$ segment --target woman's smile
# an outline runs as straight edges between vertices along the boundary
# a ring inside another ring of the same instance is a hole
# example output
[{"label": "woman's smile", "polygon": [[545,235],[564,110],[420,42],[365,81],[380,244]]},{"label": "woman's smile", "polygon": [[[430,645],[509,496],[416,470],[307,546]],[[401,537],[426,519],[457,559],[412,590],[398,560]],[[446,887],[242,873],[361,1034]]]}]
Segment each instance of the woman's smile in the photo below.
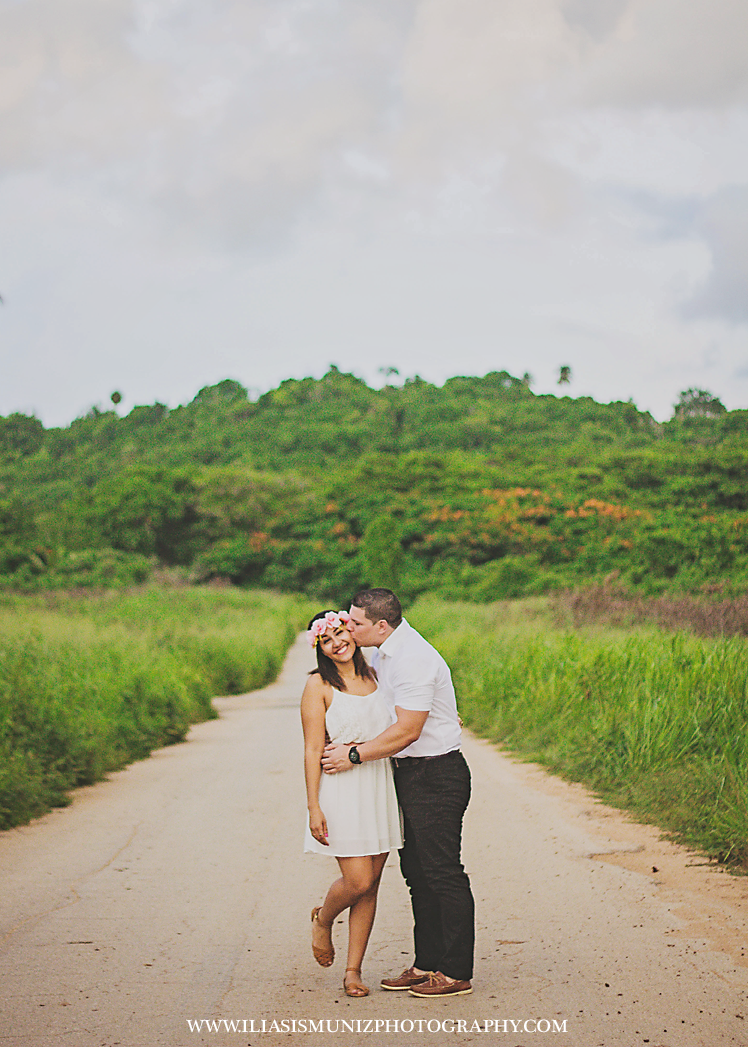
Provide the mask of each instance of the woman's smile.
[{"label": "woman's smile", "polygon": [[346,661],[353,657],[356,647],[349,631],[346,627],[340,626],[333,631],[324,633],[320,638],[320,643],[325,654],[332,659]]}]

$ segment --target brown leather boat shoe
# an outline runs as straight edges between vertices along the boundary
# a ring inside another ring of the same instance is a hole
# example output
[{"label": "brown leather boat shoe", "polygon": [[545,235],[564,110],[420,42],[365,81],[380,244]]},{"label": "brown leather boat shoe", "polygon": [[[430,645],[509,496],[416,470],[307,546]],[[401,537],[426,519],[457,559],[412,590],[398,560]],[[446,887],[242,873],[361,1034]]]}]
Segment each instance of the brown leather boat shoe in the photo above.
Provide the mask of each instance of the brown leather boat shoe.
[{"label": "brown leather boat shoe", "polygon": [[441,997],[453,995],[466,995],[474,992],[470,980],[450,980],[442,973],[438,971],[430,974],[424,983],[415,985],[409,989],[409,994],[418,997]]},{"label": "brown leather boat shoe", "polygon": [[428,979],[430,972],[422,973],[416,972],[413,967],[404,970],[397,978],[383,979],[380,983],[382,989],[389,990],[405,990],[409,989],[413,986],[425,983]]}]

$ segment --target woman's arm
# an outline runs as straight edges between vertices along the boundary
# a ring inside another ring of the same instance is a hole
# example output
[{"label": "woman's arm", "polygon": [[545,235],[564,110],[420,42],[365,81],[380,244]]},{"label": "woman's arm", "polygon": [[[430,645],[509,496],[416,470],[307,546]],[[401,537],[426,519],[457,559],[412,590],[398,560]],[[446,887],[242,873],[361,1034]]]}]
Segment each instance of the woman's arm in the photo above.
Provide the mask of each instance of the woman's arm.
[{"label": "woman's arm", "polygon": [[326,736],[325,731],[325,686],[319,675],[313,675],[308,680],[301,699],[301,715],[304,738],[304,765],[310,830],[314,838],[320,843],[327,845],[327,823],[319,804],[319,787],[322,773],[321,760],[325,745]]}]

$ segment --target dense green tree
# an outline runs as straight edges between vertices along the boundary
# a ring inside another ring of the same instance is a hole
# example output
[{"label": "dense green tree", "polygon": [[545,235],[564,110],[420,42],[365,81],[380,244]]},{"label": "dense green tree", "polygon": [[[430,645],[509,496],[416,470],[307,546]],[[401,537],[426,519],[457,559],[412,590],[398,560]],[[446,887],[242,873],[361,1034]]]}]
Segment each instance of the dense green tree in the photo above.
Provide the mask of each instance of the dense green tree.
[{"label": "dense green tree", "polygon": [[156,557],[168,564],[190,563],[200,548],[196,540],[199,532],[196,508],[196,486],[194,478],[183,472],[136,467],[125,471],[115,478],[102,481],[93,492],[93,512],[106,543],[115,549]]},{"label": "dense green tree", "polygon": [[681,393],[678,401],[674,408],[674,416],[681,418],[717,418],[726,413],[726,409],[720,400],[706,389],[689,388]]},{"label": "dense green tree", "polygon": [[32,455],[41,448],[44,438],[44,428],[42,423],[38,418],[19,413],[15,413],[0,419],[0,456],[16,458]]},{"label": "dense green tree", "polygon": [[191,403],[203,406],[221,403],[244,403],[248,398],[248,390],[235,380],[226,379],[214,385],[201,388]]},{"label": "dense green tree", "polygon": [[391,514],[380,513],[367,524],[362,537],[361,546],[362,583],[374,587],[382,587],[397,590],[400,584],[403,555],[400,526]]},{"label": "dense green tree", "polygon": [[534,591],[616,572],[642,586],[692,588],[748,578],[748,411],[728,411],[705,390],[685,390],[681,410],[662,426],[630,402],[599,403],[590,398],[533,394],[527,380],[498,369],[480,377],[456,376],[439,387],[415,376],[377,390],[332,364],[322,378],[290,379],[251,402],[243,385],[230,379],[202,388],[190,403],[169,410],[162,404],[134,406],[125,417],[95,408],[65,428],[45,430],[38,420],[17,414],[0,420],[0,542],[4,551],[0,571],[7,584],[54,584],[54,578],[134,577],[143,573],[143,558],[191,567],[194,578],[226,577],[236,582],[302,589],[328,600],[345,600],[360,582],[395,578],[405,595],[429,589],[479,599]]},{"label": "dense green tree", "polygon": [[4,497],[0,494],[0,574],[10,575],[26,564],[30,564],[38,554],[37,547],[38,535],[33,510],[29,503],[17,494],[13,493]]}]

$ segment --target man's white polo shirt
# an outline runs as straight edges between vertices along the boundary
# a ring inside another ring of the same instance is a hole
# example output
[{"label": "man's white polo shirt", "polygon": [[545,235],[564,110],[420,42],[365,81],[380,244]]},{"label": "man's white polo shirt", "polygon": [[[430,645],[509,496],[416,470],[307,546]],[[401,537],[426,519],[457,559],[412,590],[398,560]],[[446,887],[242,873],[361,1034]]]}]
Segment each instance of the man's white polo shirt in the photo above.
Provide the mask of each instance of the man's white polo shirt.
[{"label": "man's white polo shirt", "polygon": [[419,738],[396,756],[435,756],[459,749],[461,745],[461,730],[457,711],[455,693],[448,665],[436,649],[404,620],[373,654],[372,663],[378,674],[379,685],[394,717],[396,706],[406,710],[425,711],[429,713]]}]

